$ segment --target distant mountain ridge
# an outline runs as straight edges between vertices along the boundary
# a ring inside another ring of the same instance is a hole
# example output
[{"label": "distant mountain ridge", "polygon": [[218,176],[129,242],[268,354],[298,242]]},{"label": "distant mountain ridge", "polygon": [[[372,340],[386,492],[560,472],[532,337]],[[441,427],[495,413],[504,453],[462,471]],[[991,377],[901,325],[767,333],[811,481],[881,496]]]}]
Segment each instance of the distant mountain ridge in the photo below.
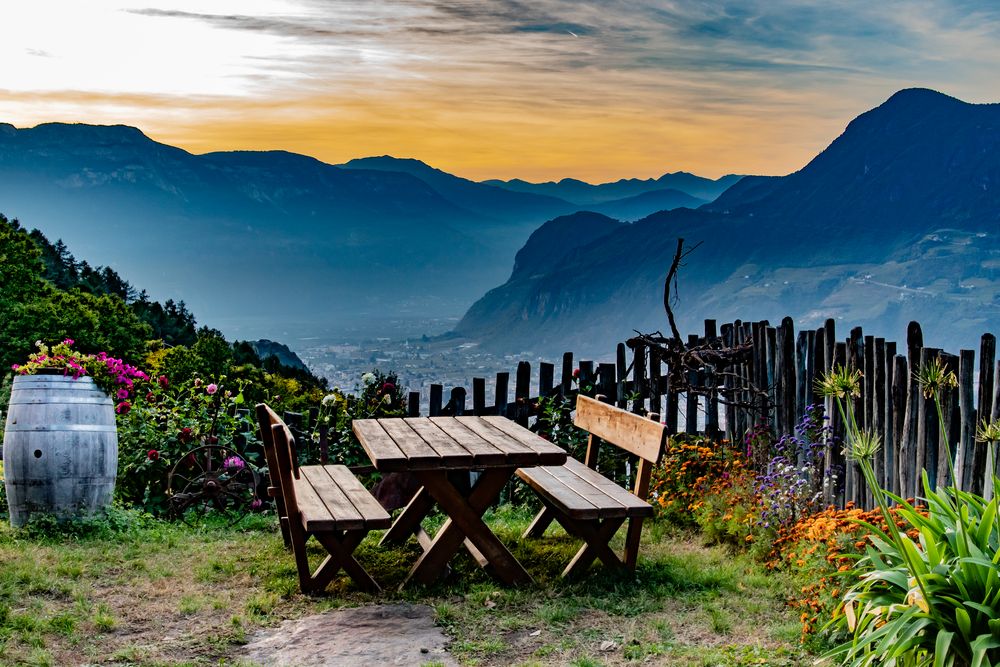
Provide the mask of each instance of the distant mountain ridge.
[{"label": "distant mountain ridge", "polygon": [[[583,206],[546,195],[517,192],[457,177],[417,161],[383,157],[359,159],[337,166],[286,151],[232,151],[197,155],[154,141],[134,127],[49,123],[26,129],[0,123],[0,210],[54,239],[61,238],[82,255],[121,271],[158,296],[182,299],[212,325],[240,338],[289,338],[290,332],[312,335],[342,323],[391,315],[431,317],[456,316],[480,293],[507,278],[515,252],[543,221],[582,210]],[[660,207],[692,204],[687,195],[670,193],[621,204],[639,216]]]},{"label": "distant mountain ridge", "polygon": [[591,205],[629,198],[655,191],[666,190],[675,190],[704,201],[712,201],[743,177],[738,175],[727,175],[714,180],[679,171],[665,174],[656,179],[627,179],[595,185],[571,178],[566,178],[556,182],[533,183],[518,179],[507,180],[488,180],[483,183],[518,192],[553,196],[582,205]]},{"label": "distant mountain ridge", "polygon": [[[495,348],[552,352],[564,348],[598,353],[638,330],[666,329],[661,286],[678,236],[686,239],[689,247],[702,243],[680,274],[678,314],[688,331],[697,331],[703,318],[775,319],[790,313],[808,327],[830,316],[899,340],[910,318],[923,322],[928,340],[974,345],[982,332],[997,331],[1000,320],[1000,104],[972,105],[927,89],[903,90],[851,122],[842,135],[801,170],[784,177],[746,177],[699,210],[680,209],[654,214],[588,242],[529,276],[516,274],[475,303],[456,328],[456,332]],[[552,245],[560,242],[554,220],[535,233]],[[538,254],[531,239],[519,253]]]}]

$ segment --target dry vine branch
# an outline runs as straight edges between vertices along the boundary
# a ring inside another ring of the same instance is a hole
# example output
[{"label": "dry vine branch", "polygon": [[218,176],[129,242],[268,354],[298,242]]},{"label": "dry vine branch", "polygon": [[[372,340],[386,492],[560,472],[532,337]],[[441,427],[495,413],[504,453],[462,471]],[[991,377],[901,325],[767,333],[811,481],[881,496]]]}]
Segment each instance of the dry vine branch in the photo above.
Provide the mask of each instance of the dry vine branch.
[{"label": "dry vine branch", "polygon": [[[739,370],[752,360],[752,341],[748,340],[742,343],[726,343],[722,337],[700,337],[689,343],[684,342],[677,327],[671,303],[671,289],[676,303],[678,269],[683,266],[683,260],[702,244],[684,250],[684,238],[679,238],[673,259],[664,282],[663,302],[672,335],[666,338],[661,331],[634,336],[625,342],[634,351],[641,345],[667,364],[668,392],[673,393],[688,393],[718,397],[721,403],[748,409],[770,409],[769,392],[756,386]],[[723,380],[728,377],[734,380],[728,388]],[[691,377],[700,379],[692,383]]]}]

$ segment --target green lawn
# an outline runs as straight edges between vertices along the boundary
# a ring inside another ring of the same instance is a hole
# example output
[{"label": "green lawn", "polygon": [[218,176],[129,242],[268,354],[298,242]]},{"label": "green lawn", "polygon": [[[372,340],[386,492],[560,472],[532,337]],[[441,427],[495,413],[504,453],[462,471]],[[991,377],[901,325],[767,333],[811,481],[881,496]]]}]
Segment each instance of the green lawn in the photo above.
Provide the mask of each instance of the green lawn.
[{"label": "green lawn", "polygon": [[766,575],[759,564],[719,547],[704,547],[697,535],[657,523],[647,524],[639,568],[634,580],[596,567],[586,579],[568,583],[557,576],[578,546],[559,529],[551,529],[544,539],[521,542],[519,536],[531,518],[526,510],[503,507],[488,515],[488,521],[537,580],[533,588],[509,589],[497,585],[464,555],[459,556],[449,577],[436,586],[399,593],[395,590],[418,553],[416,542],[399,549],[380,549],[376,532],[359,549],[359,559],[387,591],[377,597],[355,591],[347,579],[336,580],[325,596],[312,598],[299,594],[291,557],[283,548],[272,517],[252,517],[236,528],[163,523],[116,510],[108,521],[88,530],[46,536],[0,527],[0,664],[64,665],[94,663],[129,665],[234,664],[233,657],[256,629],[336,607],[405,600],[432,605],[439,623],[454,640],[450,650],[465,665],[609,665],[634,664],[701,665],[798,665],[812,661],[798,649],[799,624],[783,601],[792,595],[791,583],[781,575]]}]

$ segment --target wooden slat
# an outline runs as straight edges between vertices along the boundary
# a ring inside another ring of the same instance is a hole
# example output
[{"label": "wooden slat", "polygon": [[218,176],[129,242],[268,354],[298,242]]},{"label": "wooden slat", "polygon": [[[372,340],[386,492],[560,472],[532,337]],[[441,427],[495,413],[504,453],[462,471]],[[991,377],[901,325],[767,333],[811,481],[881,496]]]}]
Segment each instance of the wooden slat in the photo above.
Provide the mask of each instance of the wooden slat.
[{"label": "wooden slat", "polygon": [[416,433],[410,427],[405,420],[396,418],[378,419],[380,425],[407,457],[408,461],[408,469],[426,468],[440,466],[440,458],[437,452]]},{"label": "wooden slat", "polygon": [[[325,504],[309,479],[303,477],[292,482],[295,498],[305,531],[314,532],[336,530],[342,527],[362,528],[363,522],[358,514],[353,520],[341,521],[331,513],[329,507]],[[351,509],[356,515],[356,511],[351,505]]]},{"label": "wooden slat", "polygon": [[[300,478],[296,481],[295,488],[298,495],[303,479],[310,485],[335,522],[338,529],[350,530],[364,527],[365,519],[323,465],[312,465],[300,467]],[[309,515],[302,513],[308,528],[311,521]],[[317,518],[325,519],[325,515]]]},{"label": "wooden slat", "polygon": [[442,430],[429,419],[419,418],[402,420],[439,455],[441,465],[447,467],[470,467],[473,461],[473,455]]},{"label": "wooden slat", "polygon": [[516,474],[532,488],[550,502],[559,507],[561,511],[576,519],[597,519],[600,515],[599,509],[566,485],[552,474],[547,467],[518,469]]},{"label": "wooden slat", "polygon": [[463,417],[457,417],[458,422],[465,426],[471,431],[497,449],[504,453],[507,465],[536,465],[539,461],[539,454],[529,447],[519,442],[505,433],[483,421],[487,418]]},{"label": "wooden slat", "polygon": [[644,500],[637,497],[604,476],[575,459],[570,458],[565,465],[566,469],[591,484],[629,509],[629,516],[650,516],[654,513],[652,506]]},{"label": "wooden slat", "polygon": [[507,419],[500,417],[484,417],[483,421],[500,430],[537,453],[539,457],[538,461],[539,465],[562,465],[567,459],[567,453],[562,448],[547,440]]},{"label": "wooden slat", "polygon": [[[629,508],[613,495],[606,493],[603,489],[591,484],[586,480],[577,475],[566,466],[546,466],[544,470],[597,508],[599,518],[627,517]],[[614,487],[629,496],[628,492],[618,487]]]},{"label": "wooden slat", "polygon": [[653,462],[658,462],[664,447],[667,429],[661,424],[637,415],[632,414],[584,396],[578,396],[575,425],[619,447]]},{"label": "wooden slat", "polygon": [[375,467],[380,471],[387,472],[408,470],[410,464],[406,455],[376,420],[353,420],[353,430]]},{"label": "wooden slat", "polygon": [[325,471],[340,488],[344,493],[364,520],[367,528],[374,529],[388,528],[391,524],[391,518],[388,513],[346,466],[338,465],[329,465],[323,467]]},{"label": "wooden slat", "polygon": [[480,437],[465,426],[455,417],[436,417],[429,420],[472,455],[474,463],[473,467],[480,466],[485,467],[506,464],[506,454]]}]

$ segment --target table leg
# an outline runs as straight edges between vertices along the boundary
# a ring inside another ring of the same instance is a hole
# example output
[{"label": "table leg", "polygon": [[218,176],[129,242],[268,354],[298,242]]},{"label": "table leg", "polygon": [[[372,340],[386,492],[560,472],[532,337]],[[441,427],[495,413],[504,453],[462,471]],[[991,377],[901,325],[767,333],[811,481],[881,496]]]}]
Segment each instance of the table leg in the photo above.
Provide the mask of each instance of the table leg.
[{"label": "table leg", "polygon": [[421,487],[414,496],[400,515],[383,536],[380,542],[380,546],[405,543],[411,535],[418,533],[421,529],[421,523],[433,506],[434,500],[427,492],[426,487]]},{"label": "table leg", "polygon": [[481,518],[486,509],[495,502],[504,486],[513,474],[514,468],[488,468],[480,477],[466,499],[450,482],[446,473],[442,471],[421,471],[415,472],[427,491],[449,517],[435,537],[432,543],[414,566],[403,585],[413,580],[425,584],[435,581],[467,537],[491,566],[495,575],[506,583],[514,585],[532,583],[531,577]]}]

